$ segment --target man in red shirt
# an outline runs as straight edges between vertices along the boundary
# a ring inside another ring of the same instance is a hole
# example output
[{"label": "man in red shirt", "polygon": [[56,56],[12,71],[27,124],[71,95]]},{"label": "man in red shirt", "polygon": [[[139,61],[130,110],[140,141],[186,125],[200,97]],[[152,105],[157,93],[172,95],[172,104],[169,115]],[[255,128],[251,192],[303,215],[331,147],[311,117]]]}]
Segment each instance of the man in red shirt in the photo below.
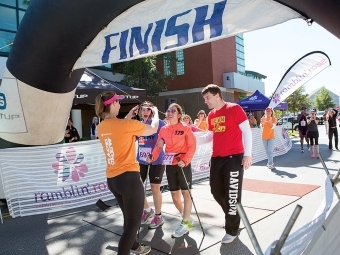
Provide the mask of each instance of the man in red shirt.
[{"label": "man in red shirt", "polygon": [[210,84],[203,89],[201,93],[209,109],[212,109],[208,116],[208,128],[213,141],[213,152],[211,160],[210,177],[210,181],[211,193],[222,208],[225,214],[225,225],[226,235],[222,238],[222,243],[230,243],[234,241],[237,236],[240,223],[240,217],[236,208],[236,203],[241,202],[242,183],[244,170],[248,169],[252,163],[251,151],[252,149],[252,134],[246,114],[238,104],[226,102],[222,99],[221,91],[218,85]]}]

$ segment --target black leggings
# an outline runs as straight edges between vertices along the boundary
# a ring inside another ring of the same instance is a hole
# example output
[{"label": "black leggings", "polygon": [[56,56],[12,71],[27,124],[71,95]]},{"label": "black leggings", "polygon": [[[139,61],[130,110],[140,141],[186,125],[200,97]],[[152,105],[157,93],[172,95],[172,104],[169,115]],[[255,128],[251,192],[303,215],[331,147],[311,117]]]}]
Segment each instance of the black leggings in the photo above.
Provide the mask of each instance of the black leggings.
[{"label": "black leggings", "polygon": [[140,227],[144,204],[144,192],[143,185],[141,181],[139,172],[127,172],[112,178],[107,178],[108,187],[115,197],[123,213],[124,219],[124,231],[120,239],[118,247],[118,255],[129,255],[131,249],[137,249],[139,245],[136,239],[137,232],[139,227]]},{"label": "black leggings", "polygon": [[309,138],[310,142],[310,146],[319,145],[318,143],[318,139],[319,135],[318,131],[308,131],[307,136]]}]

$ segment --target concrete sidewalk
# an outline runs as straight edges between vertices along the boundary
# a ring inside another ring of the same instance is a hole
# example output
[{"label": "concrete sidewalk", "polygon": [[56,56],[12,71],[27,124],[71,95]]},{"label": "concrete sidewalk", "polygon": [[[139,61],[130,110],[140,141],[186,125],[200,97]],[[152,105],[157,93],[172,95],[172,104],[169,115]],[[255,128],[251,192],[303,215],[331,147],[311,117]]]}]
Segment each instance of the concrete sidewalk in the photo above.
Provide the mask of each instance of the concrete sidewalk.
[{"label": "concrete sidewalk", "polygon": [[[311,158],[309,152],[301,153],[298,139],[293,139],[293,148],[285,155],[274,158],[276,169],[270,171],[266,166],[266,161],[258,162],[245,172],[245,177],[242,203],[261,247],[264,252],[271,243],[279,238],[297,204],[301,205],[303,209],[294,226],[293,231],[312,219],[324,197],[324,182],[326,175],[319,160],[315,158]],[[4,224],[0,225],[0,254],[48,254],[52,255],[81,254],[117,254],[117,247],[122,229],[122,216],[119,208],[115,205],[105,212],[101,212],[96,206],[89,206],[67,211],[12,219],[5,214],[3,205]],[[200,254],[205,255],[228,254],[256,254],[246,230],[242,223],[239,236],[232,244],[222,245],[220,241],[224,234],[224,214],[211,195],[208,179],[194,184],[192,191],[195,203],[206,234],[204,238],[193,207],[192,215],[195,220],[195,227],[185,238],[171,239],[171,234],[180,222],[180,218],[168,192],[163,193],[163,214],[165,218],[165,223],[161,229],[153,230],[148,230],[146,225],[141,227],[140,237],[143,241],[152,245],[151,255],[170,254]],[[334,174],[339,167],[339,151],[332,151],[328,149],[328,141],[323,126],[319,126],[320,146],[322,155],[330,171]],[[251,185],[247,187],[246,183],[256,183],[257,179],[262,186],[265,182],[268,188],[255,191]],[[305,191],[299,192],[300,187],[306,187]],[[114,205],[115,201],[109,201],[108,204]],[[288,195],[287,186],[292,193]]]}]

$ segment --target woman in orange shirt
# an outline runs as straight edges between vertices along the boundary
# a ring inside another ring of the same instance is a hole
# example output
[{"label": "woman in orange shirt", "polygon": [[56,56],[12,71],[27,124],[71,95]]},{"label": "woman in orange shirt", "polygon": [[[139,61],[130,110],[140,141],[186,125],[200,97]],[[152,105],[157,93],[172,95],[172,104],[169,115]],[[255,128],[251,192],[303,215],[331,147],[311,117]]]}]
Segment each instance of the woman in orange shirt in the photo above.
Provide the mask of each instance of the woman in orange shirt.
[{"label": "woman in orange shirt", "polygon": [[[161,128],[159,132],[157,146],[154,147],[152,154],[152,160],[157,159],[160,152],[162,151],[164,144],[166,144],[165,151],[165,157],[171,153],[175,155],[169,165],[166,166],[166,173],[169,187],[173,201],[176,207],[183,216],[182,222],[172,235],[172,237],[180,237],[189,232],[189,231],[193,226],[193,221],[190,216],[192,208],[192,201],[188,189],[188,185],[191,190],[192,180],[191,161],[196,150],[196,139],[190,127],[184,124],[182,124],[181,119],[183,113],[180,105],[173,103],[168,107],[166,114],[169,124]],[[182,167],[188,184],[186,182],[181,169]],[[184,207],[181,200],[181,199],[181,193],[184,199]]]},{"label": "woman in orange shirt", "polygon": [[[143,211],[144,199],[144,189],[140,177],[139,163],[136,159],[136,145],[135,147],[136,136],[148,136],[157,132],[159,120],[158,115],[158,111],[156,107],[150,107],[154,113],[153,121],[148,125],[136,120],[126,119],[117,119],[120,107],[120,101],[125,96],[120,96],[112,92],[105,92],[96,97],[95,106],[95,110],[98,117],[103,120],[98,126],[98,136],[103,148],[107,165],[106,169],[107,183],[110,190],[114,195],[123,213],[124,221],[124,231],[119,242],[118,249],[118,255],[141,254],[147,254],[151,251],[151,247],[140,244],[136,241],[136,237]],[[134,116],[140,106],[134,106],[128,114]]]},{"label": "woman in orange shirt", "polygon": [[269,107],[267,107],[265,111],[265,115],[261,118],[261,120],[262,136],[263,143],[267,156],[268,160],[267,167],[270,169],[275,169],[273,161],[274,140],[275,136],[275,129],[277,122],[277,118],[275,118],[273,109]]},{"label": "woman in orange shirt", "polygon": [[204,110],[200,110],[197,115],[198,119],[195,119],[194,124],[200,131],[207,131],[208,129],[208,124],[206,119],[206,115]]}]

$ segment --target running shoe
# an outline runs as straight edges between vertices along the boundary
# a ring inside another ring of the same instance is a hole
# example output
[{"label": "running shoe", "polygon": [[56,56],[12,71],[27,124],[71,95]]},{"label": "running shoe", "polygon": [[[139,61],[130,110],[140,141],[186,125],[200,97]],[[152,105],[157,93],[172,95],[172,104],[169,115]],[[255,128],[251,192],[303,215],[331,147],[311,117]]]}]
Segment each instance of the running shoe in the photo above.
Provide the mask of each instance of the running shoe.
[{"label": "running shoe", "polygon": [[222,239],[221,243],[226,244],[233,242],[236,238],[238,236],[234,236],[227,234],[222,238]]},{"label": "running shoe", "polygon": [[301,149],[301,153],[304,153],[304,149],[302,147]]},{"label": "running shoe", "polygon": [[130,255],[145,255],[150,253],[151,251],[151,247],[149,246],[145,246],[147,245],[140,244],[138,248],[135,250],[130,250]]},{"label": "running shoe", "polygon": [[181,237],[189,232],[188,222],[186,222],[182,221],[178,228],[175,231],[172,235],[173,238]]},{"label": "running shoe", "polygon": [[275,169],[274,164],[271,164],[271,166],[270,164],[268,168],[272,170]]},{"label": "running shoe", "polygon": [[188,229],[192,229],[194,226],[194,222],[193,218],[189,217],[187,221],[188,225],[187,224],[188,228]]},{"label": "running shoe", "polygon": [[144,208],[141,220],[141,224],[145,224],[147,221],[155,216],[155,213],[153,209],[150,210],[150,212],[147,212]]},{"label": "running shoe", "polygon": [[310,145],[308,143],[307,146],[308,151],[310,151]]},{"label": "running shoe", "polygon": [[313,152],[311,155],[311,156],[313,159],[315,155],[314,154]]},{"label": "running shoe", "polygon": [[164,221],[162,215],[155,215],[151,222],[149,226],[149,229],[154,229],[159,227],[163,225],[164,223]]}]

